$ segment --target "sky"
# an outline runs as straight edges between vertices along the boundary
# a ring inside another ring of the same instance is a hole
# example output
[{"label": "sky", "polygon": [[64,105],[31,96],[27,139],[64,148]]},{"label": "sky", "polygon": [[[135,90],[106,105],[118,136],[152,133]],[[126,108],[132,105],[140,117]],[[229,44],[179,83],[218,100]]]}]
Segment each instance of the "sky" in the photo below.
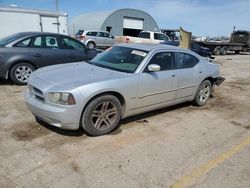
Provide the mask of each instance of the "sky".
[{"label": "sky", "polygon": [[[68,13],[69,21],[74,17],[83,13],[107,10],[113,10],[121,8],[133,8],[145,11],[151,15],[157,22],[160,28],[173,29],[179,28],[181,26],[186,30],[191,32],[196,36],[207,36],[211,37],[220,36],[229,36],[235,26],[237,30],[250,30],[250,0],[58,0],[59,10]],[[0,0],[0,6],[9,6],[12,4],[22,8],[27,8],[47,10],[56,10],[56,0]]]}]

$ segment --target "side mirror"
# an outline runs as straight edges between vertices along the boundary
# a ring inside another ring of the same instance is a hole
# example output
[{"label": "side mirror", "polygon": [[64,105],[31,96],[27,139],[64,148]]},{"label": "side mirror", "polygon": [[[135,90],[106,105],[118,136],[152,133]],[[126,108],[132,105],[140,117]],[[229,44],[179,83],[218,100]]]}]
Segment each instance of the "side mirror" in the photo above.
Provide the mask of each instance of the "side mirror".
[{"label": "side mirror", "polygon": [[160,66],[156,64],[151,64],[148,66],[148,70],[151,72],[157,72],[161,70]]}]

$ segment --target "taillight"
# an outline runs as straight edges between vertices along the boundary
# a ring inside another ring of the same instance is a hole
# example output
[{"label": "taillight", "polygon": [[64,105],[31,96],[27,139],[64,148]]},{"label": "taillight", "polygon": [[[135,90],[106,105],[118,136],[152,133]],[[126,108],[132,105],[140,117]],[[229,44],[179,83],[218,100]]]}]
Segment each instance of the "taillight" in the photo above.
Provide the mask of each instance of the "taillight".
[{"label": "taillight", "polygon": [[85,39],[85,36],[81,36],[79,37],[80,39],[81,40]]},{"label": "taillight", "polygon": [[125,40],[126,43],[129,43],[129,40],[131,39],[127,38]]}]

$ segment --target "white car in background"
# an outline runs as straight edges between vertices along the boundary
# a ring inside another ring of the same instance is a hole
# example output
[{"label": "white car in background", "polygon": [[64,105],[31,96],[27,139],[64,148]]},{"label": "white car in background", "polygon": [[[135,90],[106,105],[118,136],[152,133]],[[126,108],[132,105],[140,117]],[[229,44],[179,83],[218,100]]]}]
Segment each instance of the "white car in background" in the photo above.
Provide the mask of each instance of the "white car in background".
[{"label": "white car in background", "polygon": [[86,45],[89,49],[100,48],[108,48],[114,45],[114,37],[107,32],[106,31],[88,30],[78,30],[78,32],[76,34],[76,38]]}]

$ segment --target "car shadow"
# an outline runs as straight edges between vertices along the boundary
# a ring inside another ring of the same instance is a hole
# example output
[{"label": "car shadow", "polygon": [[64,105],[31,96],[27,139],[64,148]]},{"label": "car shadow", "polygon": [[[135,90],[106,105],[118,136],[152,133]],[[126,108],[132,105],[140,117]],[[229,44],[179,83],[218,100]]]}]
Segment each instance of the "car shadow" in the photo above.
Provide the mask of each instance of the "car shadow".
[{"label": "car shadow", "polygon": [[167,112],[176,110],[190,106],[192,106],[192,103],[191,102],[187,102],[185,103],[180,104],[173,106],[164,108],[157,110],[152,111],[137,115],[126,118],[121,121],[121,126],[126,126],[126,124],[133,122],[143,122],[145,121],[141,121],[147,118],[151,118],[150,117],[166,113]]},{"label": "car shadow", "polygon": [[14,85],[14,83],[9,80],[8,80],[1,78],[0,79],[0,85]]},{"label": "car shadow", "polygon": [[83,129],[81,128],[77,130],[73,130],[75,131],[61,129],[57,127],[51,125],[45,122],[38,119],[36,119],[37,123],[38,123],[45,128],[50,130],[51,131],[64,136],[79,137],[85,135],[85,133]]},{"label": "car shadow", "polygon": [[[148,112],[141,114],[129,117],[122,120],[121,121],[116,129],[110,133],[107,134],[110,135],[116,135],[121,133],[122,132],[122,128],[120,127],[126,127],[127,124],[134,122],[148,122],[146,119],[156,115],[163,114],[167,112],[176,110],[187,107],[192,106],[192,104],[191,102],[187,102],[185,103],[179,104],[175,106],[165,108],[153,111]],[[37,123],[38,123],[45,128],[56,133],[64,136],[79,137],[84,136],[82,135],[87,135],[83,129],[81,128],[77,130],[74,131],[61,129],[57,127],[50,125],[47,123],[38,119],[36,119]]]}]

